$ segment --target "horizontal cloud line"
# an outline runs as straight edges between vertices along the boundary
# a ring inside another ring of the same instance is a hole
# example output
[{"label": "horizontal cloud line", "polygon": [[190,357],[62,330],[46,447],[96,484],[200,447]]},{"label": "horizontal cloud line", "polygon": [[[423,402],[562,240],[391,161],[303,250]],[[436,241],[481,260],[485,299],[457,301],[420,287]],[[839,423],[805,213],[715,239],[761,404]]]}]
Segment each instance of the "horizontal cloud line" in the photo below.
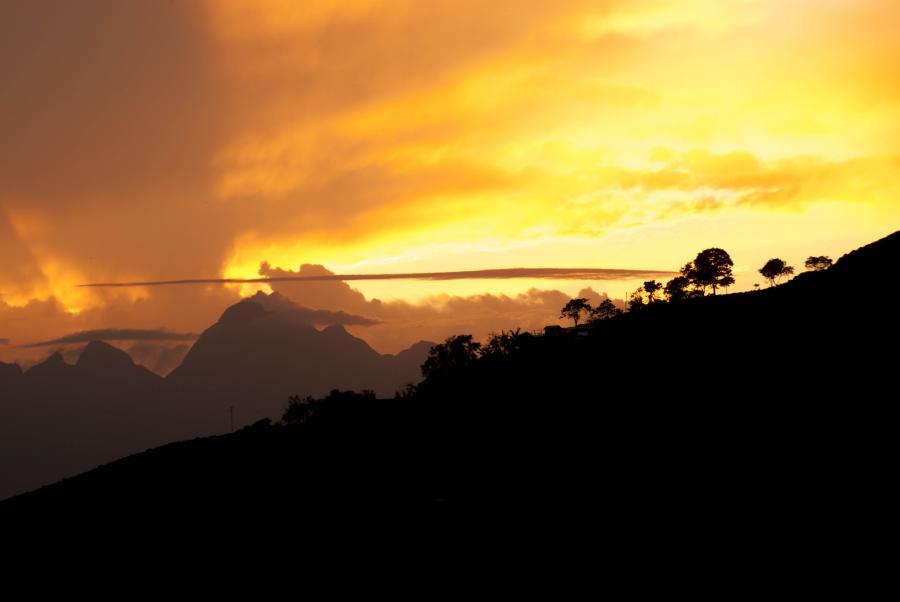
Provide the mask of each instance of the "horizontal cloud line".
[{"label": "horizontal cloud line", "polygon": [[423,280],[498,279],[529,278],[577,280],[622,280],[671,276],[677,272],[653,270],[605,269],[589,268],[505,268],[497,269],[437,272],[384,273],[380,274],[335,274],[308,276],[294,276],[250,278],[219,278],[118,282],[94,283],[82,284],[77,286],[98,288],[121,287],[220,284],[267,283],[272,282],[390,280],[410,279]]},{"label": "horizontal cloud line", "polygon": [[56,339],[23,345],[19,347],[31,348],[63,344],[84,343],[96,340],[118,340],[171,341],[186,341],[195,340],[198,336],[197,334],[172,332],[164,329],[149,330],[141,329],[100,329],[76,332]]}]

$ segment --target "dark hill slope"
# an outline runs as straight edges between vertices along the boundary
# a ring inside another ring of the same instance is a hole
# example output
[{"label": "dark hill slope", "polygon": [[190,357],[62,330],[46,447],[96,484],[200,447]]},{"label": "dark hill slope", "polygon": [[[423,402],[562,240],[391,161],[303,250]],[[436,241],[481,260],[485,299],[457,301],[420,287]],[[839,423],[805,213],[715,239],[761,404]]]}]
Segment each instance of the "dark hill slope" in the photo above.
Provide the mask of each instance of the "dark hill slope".
[{"label": "dark hill slope", "polygon": [[384,428],[385,413],[393,411],[393,403],[371,400],[363,406],[358,405],[338,420],[320,419],[316,426],[276,427],[264,421],[231,434],[201,438],[169,444],[104,465],[84,474],[0,503],[0,513],[41,508],[73,516],[101,514],[113,516],[142,508],[156,516],[172,512],[186,517],[194,513],[234,511],[236,520],[275,515],[288,519],[303,506],[317,506],[324,509],[347,508],[362,502],[387,506],[417,504],[434,501],[433,487],[419,457],[397,443]]},{"label": "dark hill slope", "polygon": [[366,319],[342,313],[304,308],[279,295],[260,294],[227,308],[219,321],[204,332],[179,367],[165,380],[136,364],[128,354],[99,340],[85,346],[75,366],[66,363],[58,352],[23,373],[18,365],[0,364],[0,499],[88,470],[104,462],[172,441],[228,432],[231,412],[238,427],[269,417],[280,417],[290,395],[322,395],[332,389],[370,389],[387,396],[421,377],[419,367],[427,354],[429,343],[419,343],[396,355],[381,355],[337,324],[318,331],[312,324],[318,320],[335,320],[339,323],[356,324]]},{"label": "dark hill slope", "polygon": [[602,323],[583,334],[571,330],[557,336],[523,337],[516,352],[439,367],[410,398],[390,400],[336,396],[320,404],[307,422],[292,427],[266,426],[212,440],[198,440],[146,453],[4,503],[0,509],[77,508],[109,499],[120,508],[169,512],[223,500],[247,510],[318,503],[362,507],[436,499],[532,508],[542,513],[586,509],[616,528],[644,535],[650,528],[738,527],[748,533],[783,529],[817,538],[835,535],[835,519],[857,512],[864,523],[883,505],[889,442],[887,417],[896,361],[897,320],[892,296],[871,293],[899,260],[897,233],[842,258],[830,271],[802,275],[782,286],[762,291],[658,305]]}]

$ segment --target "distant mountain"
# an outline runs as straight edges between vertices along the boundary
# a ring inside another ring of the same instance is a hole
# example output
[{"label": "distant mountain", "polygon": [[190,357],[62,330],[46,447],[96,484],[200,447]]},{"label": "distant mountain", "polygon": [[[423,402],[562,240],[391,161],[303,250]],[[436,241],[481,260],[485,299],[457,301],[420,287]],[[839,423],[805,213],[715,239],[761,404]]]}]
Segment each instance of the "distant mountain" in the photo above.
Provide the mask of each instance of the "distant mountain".
[{"label": "distant mountain", "polygon": [[0,469],[0,497],[54,480],[138,449],[165,441],[159,437],[167,431],[167,418],[159,403],[163,393],[163,379],[133,362],[127,354],[103,342],[95,341],[85,346],[76,365],[67,364],[59,353],[52,354],[47,360],[32,367],[18,378],[18,387],[0,391],[0,455],[4,460]]},{"label": "distant mountain", "polygon": [[232,413],[236,428],[266,417],[279,418],[291,395],[320,395],[332,389],[371,389],[388,397],[406,384],[420,380],[420,368],[431,344],[424,341],[397,355],[381,355],[337,324],[319,331],[313,324],[333,320],[340,324],[365,324],[367,319],[345,313],[306,309],[281,296],[260,294],[227,308],[218,322],[204,332],[181,363],[165,380],[134,362],[126,352],[98,340],[85,346],[75,364],[70,366],[58,352],[23,373],[17,364],[0,364],[0,499],[88,469],[115,458],[173,440],[228,432]]},{"label": "distant mountain", "polygon": [[179,366],[167,378],[167,383],[179,396],[214,401],[220,409],[235,405],[245,423],[265,417],[280,417],[291,394],[321,396],[333,389],[370,389],[382,396],[391,396],[407,383],[414,383],[421,379],[420,368],[432,343],[422,342],[396,355],[380,355],[364,341],[349,334],[342,325],[331,325],[320,331],[309,323],[309,311],[275,293],[267,296],[261,293],[228,308],[216,323],[203,333]]},{"label": "distant mountain", "polygon": [[0,385],[4,390],[19,385],[23,374],[21,368],[16,364],[12,364],[0,362]]},{"label": "distant mountain", "polygon": [[[652,537],[672,538],[675,546],[702,537],[757,541],[768,550],[786,534],[797,541],[832,546],[850,533],[879,531],[891,506],[892,434],[898,322],[894,298],[879,286],[900,261],[900,232],[842,257],[829,271],[801,274],[784,285],[759,291],[656,304],[595,325],[544,336],[525,335],[511,351],[479,358],[447,354],[447,364],[435,369],[412,395],[390,400],[338,393],[307,407],[306,419],[286,426],[260,423],[235,434],[178,443],[132,456],[0,505],[0,510],[111,508],[176,514],[221,504],[249,517],[276,508],[281,516],[304,505],[361,510],[427,502],[462,502],[474,508],[530,509],[529,517],[555,521],[576,515],[641,546]],[[197,347],[196,374],[213,365],[243,371],[233,347],[256,350],[251,324],[269,333],[284,328],[296,334],[277,349],[298,352],[311,340],[330,357],[344,350],[348,365],[361,364],[371,353],[341,330],[302,331],[250,304],[231,309],[208,333],[212,351]],[[274,352],[261,361],[277,363],[271,374],[281,375],[293,367]]]}]

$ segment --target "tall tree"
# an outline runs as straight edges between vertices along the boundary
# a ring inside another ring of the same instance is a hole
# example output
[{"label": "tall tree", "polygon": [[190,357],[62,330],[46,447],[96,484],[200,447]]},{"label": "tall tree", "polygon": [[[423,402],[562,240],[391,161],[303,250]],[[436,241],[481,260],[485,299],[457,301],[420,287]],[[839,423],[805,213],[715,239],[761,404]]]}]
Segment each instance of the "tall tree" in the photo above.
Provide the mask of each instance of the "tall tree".
[{"label": "tall tree", "polygon": [[515,331],[502,331],[498,334],[491,334],[487,343],[480,349],[479,353],[480,357],[487,358],[492,358],[507,357],[512,355],[522,349],[526,344],[532,340],[532,336],[527,333],[522,333],[518,327]]},{"label": "tall tree", "polygon": [[428,356],[421,368],[423,376],[427,380],[437,379],[454,372],[478,360],[478,353],[481,347],[480,343],[474,341],[472,335],[457,335],[447,338],[444,343],[436,345],[430,348]]},{"label": "tall tree", "polygon": [[758,270],[769,282],[773,287],[779,277],[790,275],[794,273],[794,268],[787,265],[782,259],[774,258],[766,262],[766,264]]},{"label": "tall tree", "polygon": [[667,282],[664,288],[664,293],[667,299],[671,302],[679,301],[693,296],[697,296],[699,292],[690,288],[691,284],[689,279],[684,276],[677,276]]},{"label": "tall tree", "polygon": [[648,299],[648,304],[652,304],[655,300],[656,294],[663,289],[663,285],[655,280],[643,282],[643,290],[647,293]]},{"label": "tall tree", "polygon": [[561,310],[560,318],[571,319],[573,320],[576,327],[583,314],[589,314],[593,309],[586,298],[576,298],[570,300]]},{"label": "tall tree", "polygon": [[704,290],[709,287],[715,296],[718,287],[727,287],[735,283],[732,272],[733,262],[728,253],[720,248],[709,248],[700,252],[693,262],[686,264],[682,271],[683,276],[689,279],[690,283],[700,290]]},{"label": "tall tree", "polygon": [[590,316],[592,320],[599,320],[610,319],[623,313],[622,310],[615,306],[609,298],[607,298],[591,311]]},{"label": "tall tree", "polygon": [[644,307],[643,296],[643,287],[640,287],[630,294],[628,301],[628,311],[633,312],[641,309]]}]

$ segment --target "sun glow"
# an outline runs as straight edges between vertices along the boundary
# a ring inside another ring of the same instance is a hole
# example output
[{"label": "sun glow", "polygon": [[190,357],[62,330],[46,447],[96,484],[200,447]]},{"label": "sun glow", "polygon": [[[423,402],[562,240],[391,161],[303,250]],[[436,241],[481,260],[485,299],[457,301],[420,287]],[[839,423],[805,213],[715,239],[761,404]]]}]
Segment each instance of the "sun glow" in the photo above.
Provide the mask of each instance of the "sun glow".
[{"label": "sun glow", "polygon": [[[213,320],[228,302],[267,287],[246,284],[192,292],[191,303],[158,290],[102,291],[76,288],[81,282],[258,276],[261,262],[290,271],[310,262],[337,272],[445,271],[513,267],[582,267],[675,270],[704,247],[721,246],[736,260],[737,292],[759,283],[758,267],[774,254],[798,265],[807,255],[838,255],[900,226],[900,5],[891,0],[649,0],[484,2],[480,0],[208,1],[147,9],[139,2],[97,6],[90,0],[76,13],[86,18],[47,35],[44,16],[35,12],[31,28],[5,32],[19,44],[0,106],[9,121],[0,160],[0,310],[54,299],[64,312],[128,322],[137,306],[161,321],[187,304]],[[513,294],[552,287],[573,295],[586,285],[621,298],[626,292],[619,282],[483,281],[354,283],[366,296],[422,302],[444,295]],[[105,38],[92,9],[120,26],[122,34]]]}]

